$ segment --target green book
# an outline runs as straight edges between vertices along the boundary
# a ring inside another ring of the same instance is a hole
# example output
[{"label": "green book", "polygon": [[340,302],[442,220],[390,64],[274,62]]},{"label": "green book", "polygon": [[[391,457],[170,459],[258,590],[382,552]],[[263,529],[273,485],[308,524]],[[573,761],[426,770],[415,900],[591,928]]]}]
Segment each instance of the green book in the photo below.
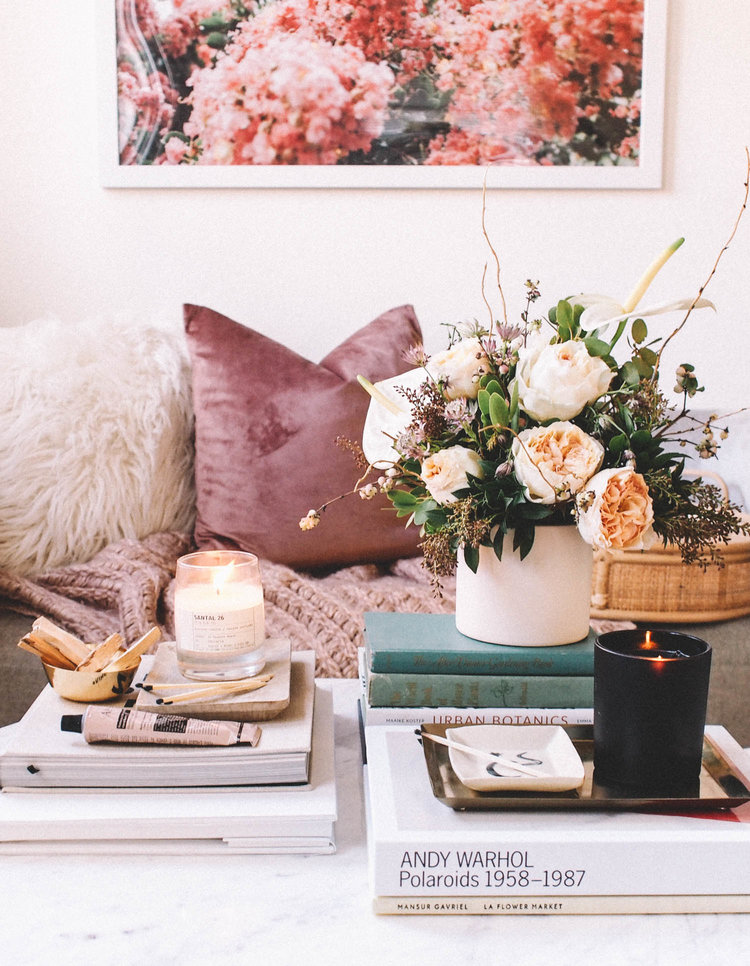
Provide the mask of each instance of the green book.
[{"label": "green book", "polygon": [[365,694],[370,707],[413,708],[447,707],[462,708],[593,708],[593,675],[521,675],[398,673],[377,673],[367,668],[365,674]]},{"label": "green book", "polygon": [[576,643],[558,646],[524,647],[492,644],[475,640],[460,633],[456,628],[454,614],[437,614],[366,612],[364,634],[367,665],[370,670],[380,673],[408,673],[501,675],[593,675],[595,633],[591,630],[587,637]]}]

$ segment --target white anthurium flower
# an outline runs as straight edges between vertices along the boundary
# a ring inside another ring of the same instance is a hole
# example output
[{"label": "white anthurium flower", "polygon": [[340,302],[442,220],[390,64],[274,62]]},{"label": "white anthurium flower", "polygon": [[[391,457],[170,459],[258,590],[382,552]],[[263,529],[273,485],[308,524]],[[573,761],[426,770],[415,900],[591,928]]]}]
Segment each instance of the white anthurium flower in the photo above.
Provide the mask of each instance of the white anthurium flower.
[{"label": "white anthurium flower", "polygon": [[596,329],[601,330],[610,324],[617,323],[633,316],[641,318],[665,314],[675,311],[687,311],[692,304],[694,309],[707,308],[716,308],[710,300],[700,298],[693,304],[693,298],[679,299],[643,308],[627,310],[625,306],[606,296],[587,293],[581,293],[569,299],[572,304],[579,304],[585,307],[580,319],[581,326],[585,331],[590,332]]},{"label": "white anthurium flower", "polygon": [[406,430],[412,419],[409,403],[398,390],[402,388],[417,389],[428,378],[423,368],[415,368],[405,373],[373,384],[359,375],[358,380],[370,395],[371,398],[363,429],[362,448],[368,462],[377,468],[385,468],[400,458],[400,454],[394,449],[392,443]]},{"label": "white anthurium flower", "polygon": [[670,257],[684,243],[684,238],[680,238],[670,245],[652,262],[623,305],[610,297],[588,293],[580,293],[568,300],[573,304],[579,304],[585,306],[580,321],[581,327],[586,331],[600,330],[613,323],[617,323],[634,315],[641,318],[664,314],[675,311],[686,311],[692,307],[697,309],[716,306],[707,299],[684,298],[662,303],[635,311],[638,304],[656,275]]}]

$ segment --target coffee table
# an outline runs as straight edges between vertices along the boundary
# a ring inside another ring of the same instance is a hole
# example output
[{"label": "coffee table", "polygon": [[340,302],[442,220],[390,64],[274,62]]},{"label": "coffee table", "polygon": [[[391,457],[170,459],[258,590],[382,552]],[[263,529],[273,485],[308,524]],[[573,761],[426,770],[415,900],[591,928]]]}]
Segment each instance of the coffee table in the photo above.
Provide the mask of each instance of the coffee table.
[{"label": "coffee table", "polygon": [[600,962],[612,966],[689,964],[699,966],[735,961],[743,948],[750,948],[750,915],[583,916],[579,917],[376,916],[370,909],[360,747],[356,709],[357,681],[326,681],[334,696],[339,807],[336,854],[328,856],[250,855],[222,856],[5,856],[0,859],[0,947],[4,961],[19,966],[45,963],[107,966],[217,964],[303,964],[307,966],[398,966],[409,963],[544,966]]}]

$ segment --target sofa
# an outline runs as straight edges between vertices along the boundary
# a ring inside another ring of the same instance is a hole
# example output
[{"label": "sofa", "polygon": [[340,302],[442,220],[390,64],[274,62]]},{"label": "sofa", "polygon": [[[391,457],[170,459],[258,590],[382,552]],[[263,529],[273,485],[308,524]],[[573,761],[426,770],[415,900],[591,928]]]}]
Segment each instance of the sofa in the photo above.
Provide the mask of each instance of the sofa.
[{"label": "sofa", "polygon": [[[412,306],[394,308],[361,327],[319,363],[310,362],[273,339],[206,307],[187,305],[182,329],[118,323],[65,324],[49,320],[0,331],[0,345],[9,376],[0,387],[0,451],[4,456],[4,492],[0,510],[0,726],[18,720],[46,682],[40,661],[15,646],[37,615],[42,613],[90,641],[118,629],[130,640],[154,623],[171,634],[174,563],[188,548],[236,547],[255,551],[261,559],[268,632],[291,637],[295,649],[315,649],[318,676],[355,676],[365,610],[452,611],[456,596],[449,578],[437,597],[420,564],[416,532],[377,505],[354,499],[332,503],[314,533],[300,531],[299,518],[349,487],[358,476],[351,450],[363,423],[368,399],[355,381],[359,372],[376,381],[404,370],[403,350],[422,337]],[[750,723],[745,698],[750,680],[749,617],[679,625],[713,644],[713,662],[709,703],[709,721],[725,725],[740,742],[750,746]]]}]

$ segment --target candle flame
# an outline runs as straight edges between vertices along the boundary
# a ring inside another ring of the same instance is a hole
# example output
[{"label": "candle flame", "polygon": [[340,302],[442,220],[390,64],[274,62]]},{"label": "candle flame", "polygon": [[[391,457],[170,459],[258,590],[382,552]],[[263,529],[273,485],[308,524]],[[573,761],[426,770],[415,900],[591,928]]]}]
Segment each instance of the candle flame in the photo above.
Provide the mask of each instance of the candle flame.
[{"label": "candle flame", "polygon": [[213,575],[213,585],[216,592],[217,596],[221,595],[226,583],[230,580],[232,572],[234,568],[234,561],[233,561],[223,567],[217,568],[216,569]]},{"label": "candle flame", "polygon": [[653,641],[651,636],[652,632],[649,630],[646,631],[645,639],[641,647],[644,650],[653,650],[657,648],[657,642]]}]

